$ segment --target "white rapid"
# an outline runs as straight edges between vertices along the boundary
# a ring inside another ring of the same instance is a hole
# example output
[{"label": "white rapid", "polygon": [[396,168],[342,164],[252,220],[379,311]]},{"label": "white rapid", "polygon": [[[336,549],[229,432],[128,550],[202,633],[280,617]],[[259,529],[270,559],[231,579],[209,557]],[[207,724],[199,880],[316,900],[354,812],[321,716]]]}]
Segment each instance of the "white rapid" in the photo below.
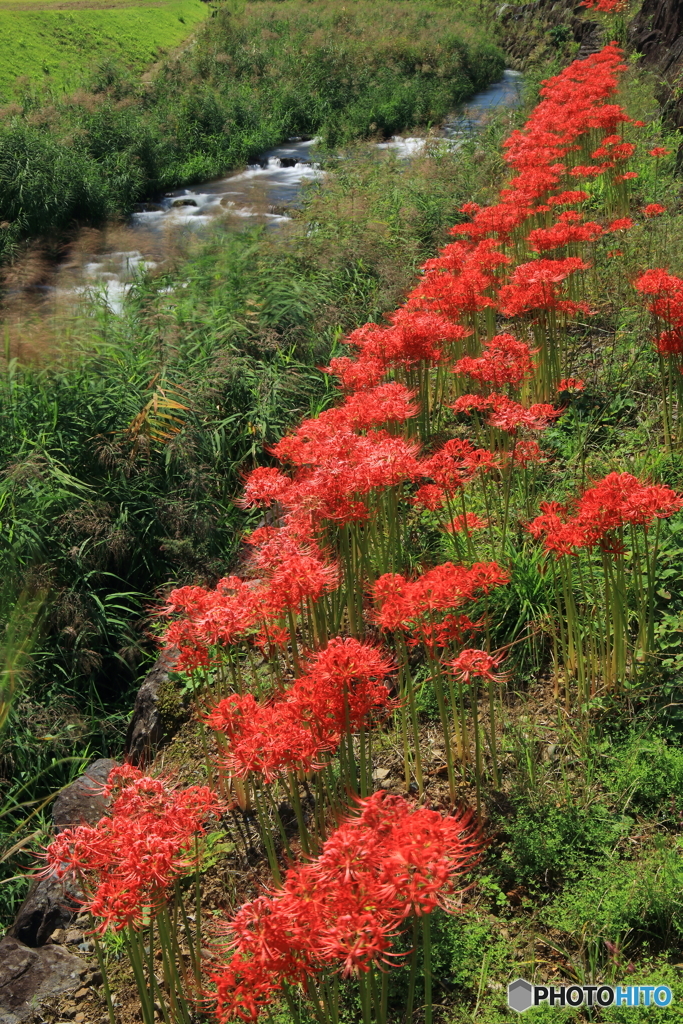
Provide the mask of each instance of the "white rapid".
[{"label": "white rapid", "polygon": [[[179,189],[138,206],[126,225],[110,225],[101,230],[84,229],[70,249],[66,259],[36,281],[18,281],[7,297],[6,315],[17,324],[17,316],[27,327],[69,305],[85,293],[99,295],[114,314],[120,313],[137,275],[166,261],[172,254],[180,232],[201,229],[219,217],[229,224],[232,219],[236,228],[248,222],[264,224],[274,229],[290,221],[289,212],[301,202],[302,184],[320,178],[324,173],[316,161],[315,140],[292,139],[268,152],[245,170],[188,188]],[[518,71],[506,70],[501,80],[475,96],[435,133],[458,147],[466,135],[479,128],[497,109],[520,105],[522,77]],[[409,158],[420,153],[426,143],[426,137],[396,137],[377,145],[377,149],[394,151],[399,158]]]}]

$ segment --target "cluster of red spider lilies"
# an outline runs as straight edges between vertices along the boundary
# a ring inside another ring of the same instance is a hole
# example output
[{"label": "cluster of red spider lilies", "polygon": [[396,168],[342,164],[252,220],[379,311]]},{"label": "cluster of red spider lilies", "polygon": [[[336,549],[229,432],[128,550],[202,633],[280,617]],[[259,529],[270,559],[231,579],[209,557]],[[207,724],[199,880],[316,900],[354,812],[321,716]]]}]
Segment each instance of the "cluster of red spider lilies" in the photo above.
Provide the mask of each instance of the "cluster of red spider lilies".
[{"label": "cluster of red spider lilies", "polygon": [[[665,211],[656,201],[632,212],[628,193],[640,127],[612,99],[625,64],[613,43],[546,82],[528,122],[504,143],[512,176],[493,206],[464,205],[467,220],[451,229],[456,239],[428,262],[401,309],[348,335],[348,352],[325,367],[339,381],[339,404],[300,425],[271,449],[273,464],[253,470],[246,481],[242,505],[263,510],[262,524],[245,539],[251,549],[245,576],[227,576],[214,588],[182,587],[167,598],[164,644],[179,651],[179,667],[205,680],[214,700],[203,719],[218,743],[217,798],[204,788],[175,793],[129,769],[116,775],[113,814],[94,828],[64,831],[48,852],[53,867],[78,873],[90,894],[89,907],[105,926],[124,930],[143,1000],[144,1024],[153,1024],[155,1003],[168,1024],[190,1021],[201,972],[198,901],[193,946],[179,881],[201,858],[202,829],[231,801],[256,814],[278,888],[243,906],[229,924],[230,952],[211,980],[219,1020],[256,1020],[278,993],[294,1015],[303,996],[317,1020],[337,1024],[340,1012],[339,977],[355,976],[364,1023],[387,1020],[392,940],[410,918],[423,920],[455,898],[457,875],[471,869],[482,841],[469,813],[440,814],[403,798],[372,792],[373,741],[392,727],[403,755],[406,789],[425,794],[419,696],[424,685],[432,686],[440,718],[451,805],[465,784],[475,783],[478,809],[484,780],[500,785],[498,716],[508,676],[493,642],[496,596],[515,583],[515,552],[522,543],[538,547],[555,594],[542,628],[549,639],[556,693],[583,711],[598,692],[620,696],[652,654],[654,592],[661,522],[683,507],[682,494],[616,470],[563,502],[542,501],[548,459],[539,442],[585,386],[575,373],[574,324],[591,316],[591,270],[617,236]],[[673,445],[680,429],[677,402],[683,346],[683,282],[663,270],[643,268],[635,287],[650,298],[662,368],[665,444]],[[417,572],[412,554],[416,529],[439,537],[441,560]],[[426,1020],[431,1021],[430,938],[426,922],[422,939]],[[154,922],[162,954],[165,984],[154,977]],[[307,858],[282,872],[279,850]],[[281,815],[283,796],[297,821],[297,838]],[[411,950],[410,1013],[414,997],[416,937]],[[668,156],[659,146],[649,152],[655,162]],[[170,889],[176,893],[175,911],[165,905]]]}]

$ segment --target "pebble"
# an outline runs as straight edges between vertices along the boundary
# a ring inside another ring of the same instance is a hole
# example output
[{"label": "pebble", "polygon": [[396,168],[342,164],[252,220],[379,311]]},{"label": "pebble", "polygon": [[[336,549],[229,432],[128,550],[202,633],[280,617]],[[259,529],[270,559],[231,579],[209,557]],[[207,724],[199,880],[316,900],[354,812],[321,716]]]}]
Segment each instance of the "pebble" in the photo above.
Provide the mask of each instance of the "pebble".
[{"label": "pebble", "polygon": [[74,999],[78,1000],[83,998],[89,994],[89,989],[84,987],[74,993]]},{"label": "pebble", "polygon": [[387,778],[390,773],[388,769],[384,768],[376,768],[372,774],[372,778],[376,781],[381,781]]}]

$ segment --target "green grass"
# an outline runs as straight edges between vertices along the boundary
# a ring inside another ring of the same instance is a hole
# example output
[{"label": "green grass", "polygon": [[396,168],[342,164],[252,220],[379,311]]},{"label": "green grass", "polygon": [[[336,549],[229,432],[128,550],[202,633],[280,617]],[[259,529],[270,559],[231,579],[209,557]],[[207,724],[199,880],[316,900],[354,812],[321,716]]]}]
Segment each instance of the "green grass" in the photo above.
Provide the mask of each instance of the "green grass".
[{"label": "green grass", "polygon": [[[60,238],[76,224],[94,224],[128,213],[137,202],[165,189],[218,176],[294,135],[320,135],[330,150],[356,137],[389,136],[403,129],[438,124],[460,103],[502,75],[503,53],[493,45],[494,32],[476,22],[475,14],[426,2],[355,2],[351,11],[337,3],[285,1],[281,3],[226,4],[200,30],[191,48],[165,62],[146,83],[122,60],[100,62],[84,88],[68,95],[27,85],[20,89],[19,102],[0,112],[0,263],[15,260],[23,242],[36,236]],[[93,12],[97,18],[133,18],[132,10]],[[141,32],[139,45],[152,53]]]},{"label": "green grass", "polygon": [[25,3],[0,2],[0,102],[8,103],[22,95],[27,83],[44,88],[56,95],[81,88],[97,68],[113,61],[122,63],[132,71],[140,71],[179,45],[210,13],[209,5],[198,0],[165,0],[153,4],[121,2],[119,8],[98,9],[98,0],[76,4],[72,9],[51,10],[51,0],[29,0]]}]

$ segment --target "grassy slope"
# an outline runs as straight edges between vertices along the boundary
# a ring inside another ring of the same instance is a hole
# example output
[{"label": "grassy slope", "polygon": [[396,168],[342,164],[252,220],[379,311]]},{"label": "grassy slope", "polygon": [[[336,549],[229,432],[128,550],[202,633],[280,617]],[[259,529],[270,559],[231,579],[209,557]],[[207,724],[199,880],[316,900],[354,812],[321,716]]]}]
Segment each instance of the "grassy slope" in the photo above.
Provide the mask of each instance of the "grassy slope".
[{"label": "grassy slope", "polygon": [[0,102],[8,102],[15,96],[17,79],[49,87],[59,93],[81,88],[95,66],[110,60],[120,61],[132,70],[140,70],[183,41],[192,30],[207,17],[210,7],[199,0],[163,0],[157,3],[108,4],[107,9],[98,9],[97,2],[63,10],[50,10],[50,3],[33,0],[28,4],[0,3]]},{"label": "grassy slope", "polygon": [[[545,657],[526,643],[509,652],[510,679],[500,738],[501,786],[488,788],[485,800],[489,848],[457,915],[434,919],[432,962],[442,1024],[509,1024],[504,987],[517,976],[545,980],[671,985],[676,1002],[666,1010],[615,1008],[593,1012],[562,1010],[561,1020],[674,1024],[681,1019],[680,961],[683,957],[682,841],[683,733],[680,711],[683,665],[680,524],[674,519],[663,532],[656,610],[659,667],[622,702],[597,698],[590,716],[564,715],[554,700]],[[680,189],[670,160],[656,173],[645,151],[660,142],[673,150],[676,139],[661,129],[649,79],[631,74],[620,97],[632,115],[648,121],[633,168],[640,174],[631,194],[636,227],[618,237],[619,255],[606,257],[616,244],[608,239],[594,251],[597,273],[588,280],[586,297],[596,314],[584,331],[573,333],[573,371],[586,380],[586,389],[558,425],[541,438],[547,462],[538,479],[535,500],[562,499],[582,483],[614,470],[626,470],[682,488],[683,466],[679,451],[670,456],[663,451],[657,361],[642,304],[629,283],[640,268],[665,265],[680,276]],[[304,216],[315,227],[312,239],[349,246],[362,261],[381,258],[383,250],[369,232],[377,224],[389,240],[405,226],[414,178],[392,202],[392,177],[384,170],[362,175],[342,167]],[[226,306],[232,261],[218,246],[200,248],[191,267],[178,268],[188,287],[169,308],[181,336],[207,337]],[[547,572],[541,576],[534,544],[520,537],[512,584],[494,601],[495,647],[521,638],[528,623],[540,622],[552,598]],[[445,784],[439,782],[439,718],[434,695],[425,681],[421,713],[430,802],[445,798]],[[232,899],[235,883],[242,899],[254,896],[253,880],[236,852],[207,883],[207,912]],[[191,724],[162,764],[177,767],[188,782],[202,781],[204,772],[198,728]],[[411,557],[421,564],[453,555],[426,512],[411,534]],[[393,792],[404,792],[400,734],[390,729],[378,738],[374,764],[384,768]],[[283,315],[286,299],[284,282],[269,294],[252,292],[252,309],[265,344],[274,308]],[[472,192],[499,167],[485,147],[462,171]],[[390,992],[397,1023],[403,1019],[408,970],[393,971]],[[289,314],[307,337],[320,307],[303,308],[290,299]],[[434,176],[433,189],[415,195],[415,207],[425,212],[436,206],[445,182]],[[311,251],[309,289],[326,274],[325,249]],[[657,221],[646,221],[638,211],[656,198],[669,211]],[[545,1008],[527,1014],[537,1024],[559,1020],[557,1010]],[[350,991],[341,1020],[360,1020]],[[589,208],[598,217],[603,199],[599,185]],[[139,293],[144,309],[151,310],[149,285]],[[391,291],[386,290],[377,308],[390,308]],[[462,787],[463,800],[473,803],[472,785]],[[405,259],[399,290],[411,279]],[[484,514],[471,491],[469,508]],[[291,1024],[283,1007],[277,1024]],[[516,507],[514,517],[528,518],[524,508]],[[316,216],[336,208],[336,218]],[[495,555],[484,546],[477,556]]]}]

